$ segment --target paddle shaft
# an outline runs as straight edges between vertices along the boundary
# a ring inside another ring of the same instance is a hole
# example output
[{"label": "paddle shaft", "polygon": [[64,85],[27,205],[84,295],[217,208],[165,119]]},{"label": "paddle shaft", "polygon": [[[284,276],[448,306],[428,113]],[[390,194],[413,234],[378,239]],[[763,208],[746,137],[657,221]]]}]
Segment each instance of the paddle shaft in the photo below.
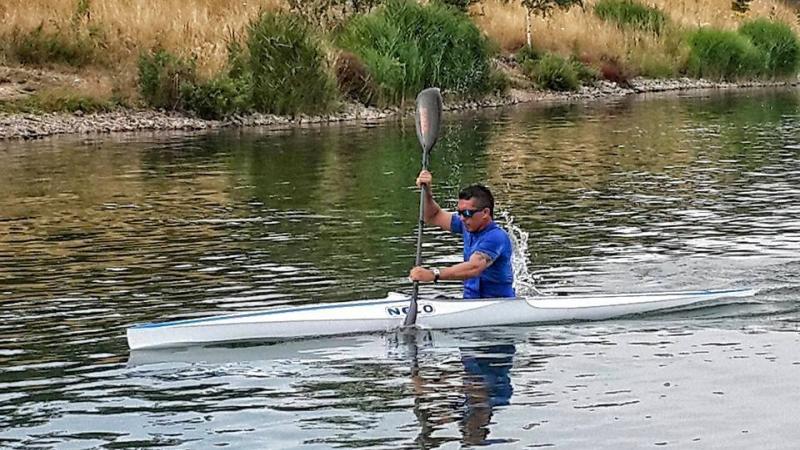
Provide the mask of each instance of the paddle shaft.
[{"label": "paddle shaft", "polygon": [[[419,216],[417,235],[416,253],[415,262],[415,266],[420,266],[422,263],[422,243],[424,224],[424,206],[427,194],[428,185],[422,184],[420,193]],[[410,326],[415,324],[418,310],[419,281],[413,281],[412,296],[404,324],[406,326]],[[424,152],[422,160],[422,170],[427,170],[428,162],[428,152]]]}]

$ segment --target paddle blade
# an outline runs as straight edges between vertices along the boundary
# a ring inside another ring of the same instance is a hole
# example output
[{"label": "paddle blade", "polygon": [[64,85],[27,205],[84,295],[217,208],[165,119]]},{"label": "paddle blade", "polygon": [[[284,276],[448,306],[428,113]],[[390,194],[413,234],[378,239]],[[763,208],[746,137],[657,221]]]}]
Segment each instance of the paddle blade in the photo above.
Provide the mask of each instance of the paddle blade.
[{"label": "paddle blade", "polygon": [[439,135],[443,103],[441,94],[439,88],[428,88],[419,93],[416,100],[416,130],[419,141],[425,154],[429,152],[437,141]]}]

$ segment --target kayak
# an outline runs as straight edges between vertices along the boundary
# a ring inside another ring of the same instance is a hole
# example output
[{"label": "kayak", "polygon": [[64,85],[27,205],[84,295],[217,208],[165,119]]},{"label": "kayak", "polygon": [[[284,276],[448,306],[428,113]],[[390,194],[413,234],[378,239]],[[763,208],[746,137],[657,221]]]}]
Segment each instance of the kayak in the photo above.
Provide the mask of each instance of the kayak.
[{"label": "kayak", "polygon": [[[403,325],[410,298],[399,294],[393,294],[384,299],[369,300],[274,308],[253,312],[245,312],[212,317],[136,325],[127,329],[127,339],[130,350],[187,346],[198,344],[220,343],[242,341],[280,341],[302,338],[391,331]],[[519,325],[555,322],[602,320],[661,310],[688,306],[719,299],[752,296],[755,292],[749,289],[719,290],[618,294],[599,294],[491,299],[419,299],[416,326],[425,329],[445,329],[510,325]]]}]

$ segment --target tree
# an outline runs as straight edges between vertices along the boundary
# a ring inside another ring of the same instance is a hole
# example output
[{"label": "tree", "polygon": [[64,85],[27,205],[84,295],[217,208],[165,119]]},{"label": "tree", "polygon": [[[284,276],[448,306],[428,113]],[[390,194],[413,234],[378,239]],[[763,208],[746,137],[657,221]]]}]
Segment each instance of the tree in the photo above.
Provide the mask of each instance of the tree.
[{"label": "tree", "polygon": [[558,8],[564,10],[568,9],[575,5],[583,6],[583,0],[518,0],[526,9],[526,38],[528,48],[532,47],[532,34],[531,15],[538,15],[542,17],[550,15],[554,9]]}]

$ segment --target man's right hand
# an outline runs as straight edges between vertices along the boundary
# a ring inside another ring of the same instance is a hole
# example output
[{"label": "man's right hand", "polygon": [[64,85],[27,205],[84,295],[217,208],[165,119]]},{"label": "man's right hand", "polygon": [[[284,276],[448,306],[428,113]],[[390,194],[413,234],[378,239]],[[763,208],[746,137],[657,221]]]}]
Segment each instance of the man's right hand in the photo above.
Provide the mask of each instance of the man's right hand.
[{"label": "man's right hand", "polygon": [[432,184],[432,174],[426,170],[422,170],[418,176],[416,180],[416,185],[421,188],[423,184],[428,186],[429,190]]}]

